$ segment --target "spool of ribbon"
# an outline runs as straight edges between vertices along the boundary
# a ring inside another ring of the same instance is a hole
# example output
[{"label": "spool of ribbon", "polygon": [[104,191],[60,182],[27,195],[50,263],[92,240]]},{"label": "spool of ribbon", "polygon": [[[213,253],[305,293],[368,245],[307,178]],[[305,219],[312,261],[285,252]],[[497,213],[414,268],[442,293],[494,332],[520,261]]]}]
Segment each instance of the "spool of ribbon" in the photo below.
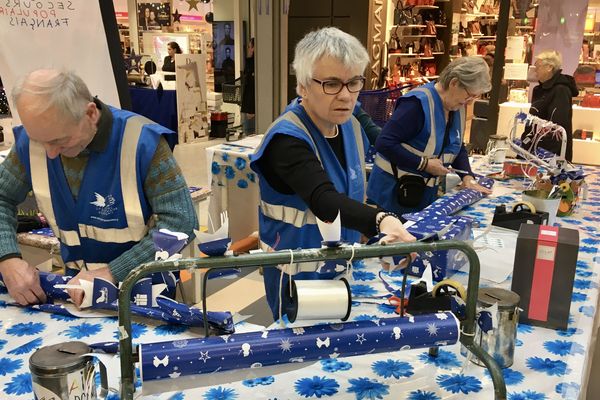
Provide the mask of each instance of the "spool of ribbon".
[{"label": "spool of ribbon", "polygon": [[286,312],[289,321],[293,322],[297,320],[333,320],[340,319],[345,322],[350,315],[352,300],[350,287],[346,279],[342,278],[339,280],[292,280],[291,296],[287,287],[286,294],[290,299]]},{"label": "spool of ribbon", "polygon": [[199,339],[187,339],[145,344],[139,345],[139,352],[142,380],[146,381],[173,378],[181,376],[211,373],[244,368],[258,368],[264,366],[333,358],[447,345],[455,344],[459,336],[459,322],[451,312],[442,313],[417,315],[409,318],[389,318],[372,321],[355,321],[336,324],[329,324],[218,336]]}]

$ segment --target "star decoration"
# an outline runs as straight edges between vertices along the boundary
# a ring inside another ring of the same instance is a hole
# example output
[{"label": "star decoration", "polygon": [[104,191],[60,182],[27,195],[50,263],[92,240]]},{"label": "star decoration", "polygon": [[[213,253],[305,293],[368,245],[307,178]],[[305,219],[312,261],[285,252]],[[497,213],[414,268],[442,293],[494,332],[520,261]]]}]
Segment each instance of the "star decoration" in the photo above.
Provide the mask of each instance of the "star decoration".
[{"label": "star decoration", "polygon": [[137,71],[139,74],[141,71],[141,62],[142,56],[140,55],[136,55],[134,51],[132,49],[131,55],[125,57],[124,59],[125,63],[125,67],[127,71],[127,73],[131,73],[133,71]]},{"label": "star decoration", "polygon": [[191,11],[192,9],[196,9],[198,11],[197,5],[199,2],[199,0],[186,0],[189,6],[189,10],[187,11]]},{"label": "star decoration", "polygon": [[340,354],[336,352],[335,352],[333,353],[332,353],[329,355],[330,359],[336,359]]},{"label": "star decoration", "polygon": [[437,336],[438,330],[438,328],[435,323],[428,323],[427,326],[427,330],[430,336]]},{"label": "star decoration", "polygon": [[359,342],[362,346],[362,343],[366,341],[365,336],[364,338],[364,334],[357,334],[357,337],[356,342]]},{"label": "star decoration", "polygon": [[202,360],[205,364],[207,360],[211,358],[208,354],[208,351],[204,352],[201,351],[200,354],[199,360]]},{"label": "star decoration", "polygon": [[282,352],[290,352],[291,350],[292,344],[290,343],[290,339],[282,339],[280,344],[279,347],[281,350],[282,348]]},{"label": "star decoration", "polygon": [[182,23],[181,22],[180,19],[182,15],[178,12],[178,8],[177,10],[176,8],[175,13],[172,13],[173,19],[173,23],[178,22]]}]

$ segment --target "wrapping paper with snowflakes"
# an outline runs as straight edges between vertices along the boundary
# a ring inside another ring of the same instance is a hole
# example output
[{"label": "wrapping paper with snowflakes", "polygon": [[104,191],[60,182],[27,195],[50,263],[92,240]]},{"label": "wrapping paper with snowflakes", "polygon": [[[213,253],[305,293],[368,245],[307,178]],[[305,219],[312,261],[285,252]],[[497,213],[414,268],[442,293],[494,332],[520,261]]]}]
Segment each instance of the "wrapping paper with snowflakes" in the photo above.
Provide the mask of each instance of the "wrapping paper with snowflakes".
[{"label": "wrapping paper with snowflakes", "polygon": [[[493,386],[487,370],[472,363],[465,363],[460,344],[440,347],[438,358],[429,356],[427,348],[369,354],[352,357],[337,357],[333,354],[315,362],[289,363],[278,367],[248,368],[218,373],[136,383],[139,398],[157,400],[275,400],[315,399],[368,400],[440,400],[444,399],[489,400],[494,398]],[[589,175],[600,172],[600,168],[584,166],[589,186],[588,199],[582,199],[573,216],[556,219],[559,226],[580,230],[580,248],[573,291],[568,329],[560,331],[526,325],[518,325],[514,364],[503,371],[510,400],[544,400],[564,399],[575,400],[584,397],[587,368],[591,362],[591,342],[594,337],[600,277],[600,254],[596,253],[600,242],[600,175]],[[90,344],[118,339],[118,324],[116,318],[79,319],[6,306],[11,299],[6,293],[0,293],[0,399],[29,400],[33,397],[27,360],[36,348],[72,340],[81,340]],[[354,262],[350,284],[353,295],[353,306],[349,321],[370,321],[396,317],[395,307],[382,298],[382,294],[389,293],[379,278],[380,265],[377,259]],[[133,345],[200,338],[201,329],[134,317],[132,329]],[[487,197],[463,209],[459,214],[474,218],[482,229],[490,225],[494,208],[501,204],[513,204],[520,200],[522,191],[530,182],[524,178],[495,182],[495,188],[505,188],[503,195]],[[402,271],[383,272],[386,281],[395,289],[401,288]],[[237,333],[258,330],[245,321],[235,325]],[[453,272],[449,277],[466,285],[468,276],[461,272]],[[483,281],[480,286],[497,286],[510,289],[510,278],[499,285]],[[476,159],[472,164],[477,171],[483,173],[500,171],[486,171],[476,167],[480,162]],[[193,383],[186,387],[179,382],[189,378]],[[119,399],[118,395],[110,393],[109,400]],[[287,327],[299,327],[305,321]],[[157,391],[151,391],[153,383],[158,387]],[[409,276],[409,284],[415,279]]]},{"label": "wrapping paper with snowflakes", "polygon": [[142,344],[139,348],[143,380],[167,379],[184,375],[204,374],[235,369],[252,368],[279,364],[311,361],[334,357],[344,357],[453,344],[459,339],[458,321],[451,312],[427,314],[408,318],[389,318],[372,321],[357,321],[327,325],[321,325],[219,336],[193,340],[180,340],[147,344]]},{"label": "wrapping paper with snowflakes", "polygon": [[[462,189],[457,192],[442,197],[438,199],[430,205],[418,212],[403,214],[403,217],[410,221],[429,220],[436,217],[452,215],[464,208],[480,200],[485,197],[482,193],[472,189]],[[477,181],[482,187],[491,188],[494,184],[493,179],[484,177],[479,177]]]},{"label": "wrapping paper with snowflakes", "polygon": [[[443,228],[447,228],[441,235],[437,235],[432,239],[451,240],[467,240],[471,239],[472,231],[472,218],[461,216],[434,216],[416,222],[406,229],[419,240],[428,237]],[[420,277],[428,266],[431,266],[434,280],[439,281],[445,278],[454,271],[460,270],[467,262],[466,256],[461,252],[457,250],[443,250],[445,251],[427,252],[421,253],[411,264],[408,271],[409,274]]]}]

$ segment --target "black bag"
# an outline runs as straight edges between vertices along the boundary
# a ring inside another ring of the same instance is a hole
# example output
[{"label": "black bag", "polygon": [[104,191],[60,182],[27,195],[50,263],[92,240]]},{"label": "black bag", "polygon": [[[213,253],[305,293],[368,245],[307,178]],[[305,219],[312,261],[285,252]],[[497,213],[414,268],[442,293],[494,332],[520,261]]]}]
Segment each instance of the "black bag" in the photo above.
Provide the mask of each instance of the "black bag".
[{"label": "black bag", "polygon": [[[422,175],[412,175],[406,174],[399,178],[397,167],[394,163],[390,162],[393,174],[397,182],[394,189],[394,194],[398,202],[401,206],[413,208],[419,205],[422,200],[428,183],[430,179],[435,179],[435,177],[431,177],[426,180]],[[451,112],[448,119],[440,152],[440,158],[449,142],[449,132],[454,116],[454,112]]]},{"label": "black bag", "polygon": [[395,165],[391,165],[397,180],[394,191],[396,199],[401,206],[408,207],[414,207],[418,206],[423,198],[426,186],[425,179],[419,175],[404,175],[398,179],[397,169]]}]

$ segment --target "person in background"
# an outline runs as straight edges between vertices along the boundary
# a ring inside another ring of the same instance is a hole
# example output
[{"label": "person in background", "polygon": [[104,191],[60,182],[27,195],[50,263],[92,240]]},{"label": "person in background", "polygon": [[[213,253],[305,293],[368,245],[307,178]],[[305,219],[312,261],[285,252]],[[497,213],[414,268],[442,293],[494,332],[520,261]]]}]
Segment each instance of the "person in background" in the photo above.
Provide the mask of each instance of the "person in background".
[{"label": "person in background", "polygon": [[[133,268],[154,259],[155,251],[151,236],[152,230],[164,228],[185,233],[193,240],[197,219],[187,185],[164,137],[175,133],[134,113],[114,108],[93,97],[82,79],[72,72],[49,69],[40,69],[32,72],[16,83],[12,94],[22,125],[14,128],[15,143],[5,161],[0,164],[0,273],[11,297],[21,305],[46,302],[45,294],[40,286],[38,271],[21,258],[16,236],[16,208],[33,188],[38,205],[60,242],[61,255],[67,274],[76,276],[68,283],[77,285],[80,279],[91,281],[97,277],[113,282],[122,281]],[[83,294],[82,290],[68,289],[75,305],[81,304]]]},{"label": "person in background", "polygon": [[182,54],[182,50],[177,42],[172,41],[167,44],[167,49],[168,55],[164,59],[162,69],[162,71],[167,72],[175,72],[175,54]]},{"label": "person in background", "polygon": [[[464,187],[474,189],[486,194],[492,192],[477,183],[471,171],[467,153],[463,141],[466,106],[491,88],[488,66],[482,58],[473,56],[455,59],[441,73],[438,81],[429,83],[412,90],[397,100],[395,111],[377,139],[375,147],[377,152],[366,195],[370,201],[385,209],[400,214],[421,210],[437,199],[439,179],[451,172],[449,166],[465,172],[458,172]],[[413,181],[410,189],[399,192],[396,187],[399,181],[408,182]],[[420,185],[415,185],[414,181],[421,181]],[[415,178],[402,178],[411,175]],[[413,190],[418,186],[420,190]]]},{"label": "person in background", "polygon": [[231,56],[231,52],[232,50],[230,45],[225,48],[225,59],[223,59],[221,66],[223,73],[225,83],[233,83],[235,79],[235,63]]},{"label": "person in background", "polygon": [[[369,61],[368,52],[356,38],[336,28],[328,27],[307,34],[296,46],[293,65],[297,80],[297,91],[302,101],[290,106],[271,126],[257,150],[251,157],[251,167],[257,174],[260,188],[259,235],[263,251],[304,248],[320,248],[321,237],[315,220],[334,221],[339,212],[341,218],[342,240],[349,243],[359,242],[362,234],[368,237],[384,232],[386,241],[415,241],[414,237],[407,232],[396,215],[364,204],[365,196],[365,178],[364,157],[367,147],[367,140],[358,121],[352,115],[359,92],[364,86],[365,79],[362,75]],[[290,272],[297,279],[332,279],[336,274],[335,270],[329,271],[316,263],[304,263],[291,266],[291,270],[284,272],[273,266],[264,268],[264,280],[268,303],[276,320],[279,316],[279,298],[282,304],[281,311],[285,313],[287,300],[280,290],[288,285]]]},{"label": "person in background", "polygon": [[158,29],[160,28],[160,24],[157,20],[156,18],[156,14],[154,10],[151,10],[150,13],[148,20],[148,28],[154,29]]},{"label": "person in background", "polygon": [[[578,90],[574,78],[568,75],[562,74],[562,58],[560,53],[554,50],[549,50],[539,53],[535,58],[535,74],[539,83],[533,90],[531,105],[529,113],[545,120],[551,121],[563,127],[567,136],[565,159],[571,162],[573,155],[572,116],[572,98],[578,96]],[[562,139],[547,135],[539,141],[538,146],[558,155],[561,153]],[[533,145],[531,127],[527,126],[521,137],[525,148],[530,150]]]},{"label": "person in background", "polygon": [[231,26],[229,23],[225,23],[223,28],[224,32],[224,37],[220,40],[219,45],[222,46],[233,46],[234,44],[234,40],[231,36]]},{"label": "person in background", "polygon": [[143,15],[140,16],[140,27],[143,31],[144,30],[148,29],[148,27],[150,19],[150,9],[147,7],[145,7],[144,10]]},{"label": "person in background", "polygon": [[243,87],[242,94],[241,111],[244,115],[243,129],[245,134],[254,133],[255,129],[255,92],[254,47],[254,38],[250,38],[247,48],[247,52],[243,74]]}]

